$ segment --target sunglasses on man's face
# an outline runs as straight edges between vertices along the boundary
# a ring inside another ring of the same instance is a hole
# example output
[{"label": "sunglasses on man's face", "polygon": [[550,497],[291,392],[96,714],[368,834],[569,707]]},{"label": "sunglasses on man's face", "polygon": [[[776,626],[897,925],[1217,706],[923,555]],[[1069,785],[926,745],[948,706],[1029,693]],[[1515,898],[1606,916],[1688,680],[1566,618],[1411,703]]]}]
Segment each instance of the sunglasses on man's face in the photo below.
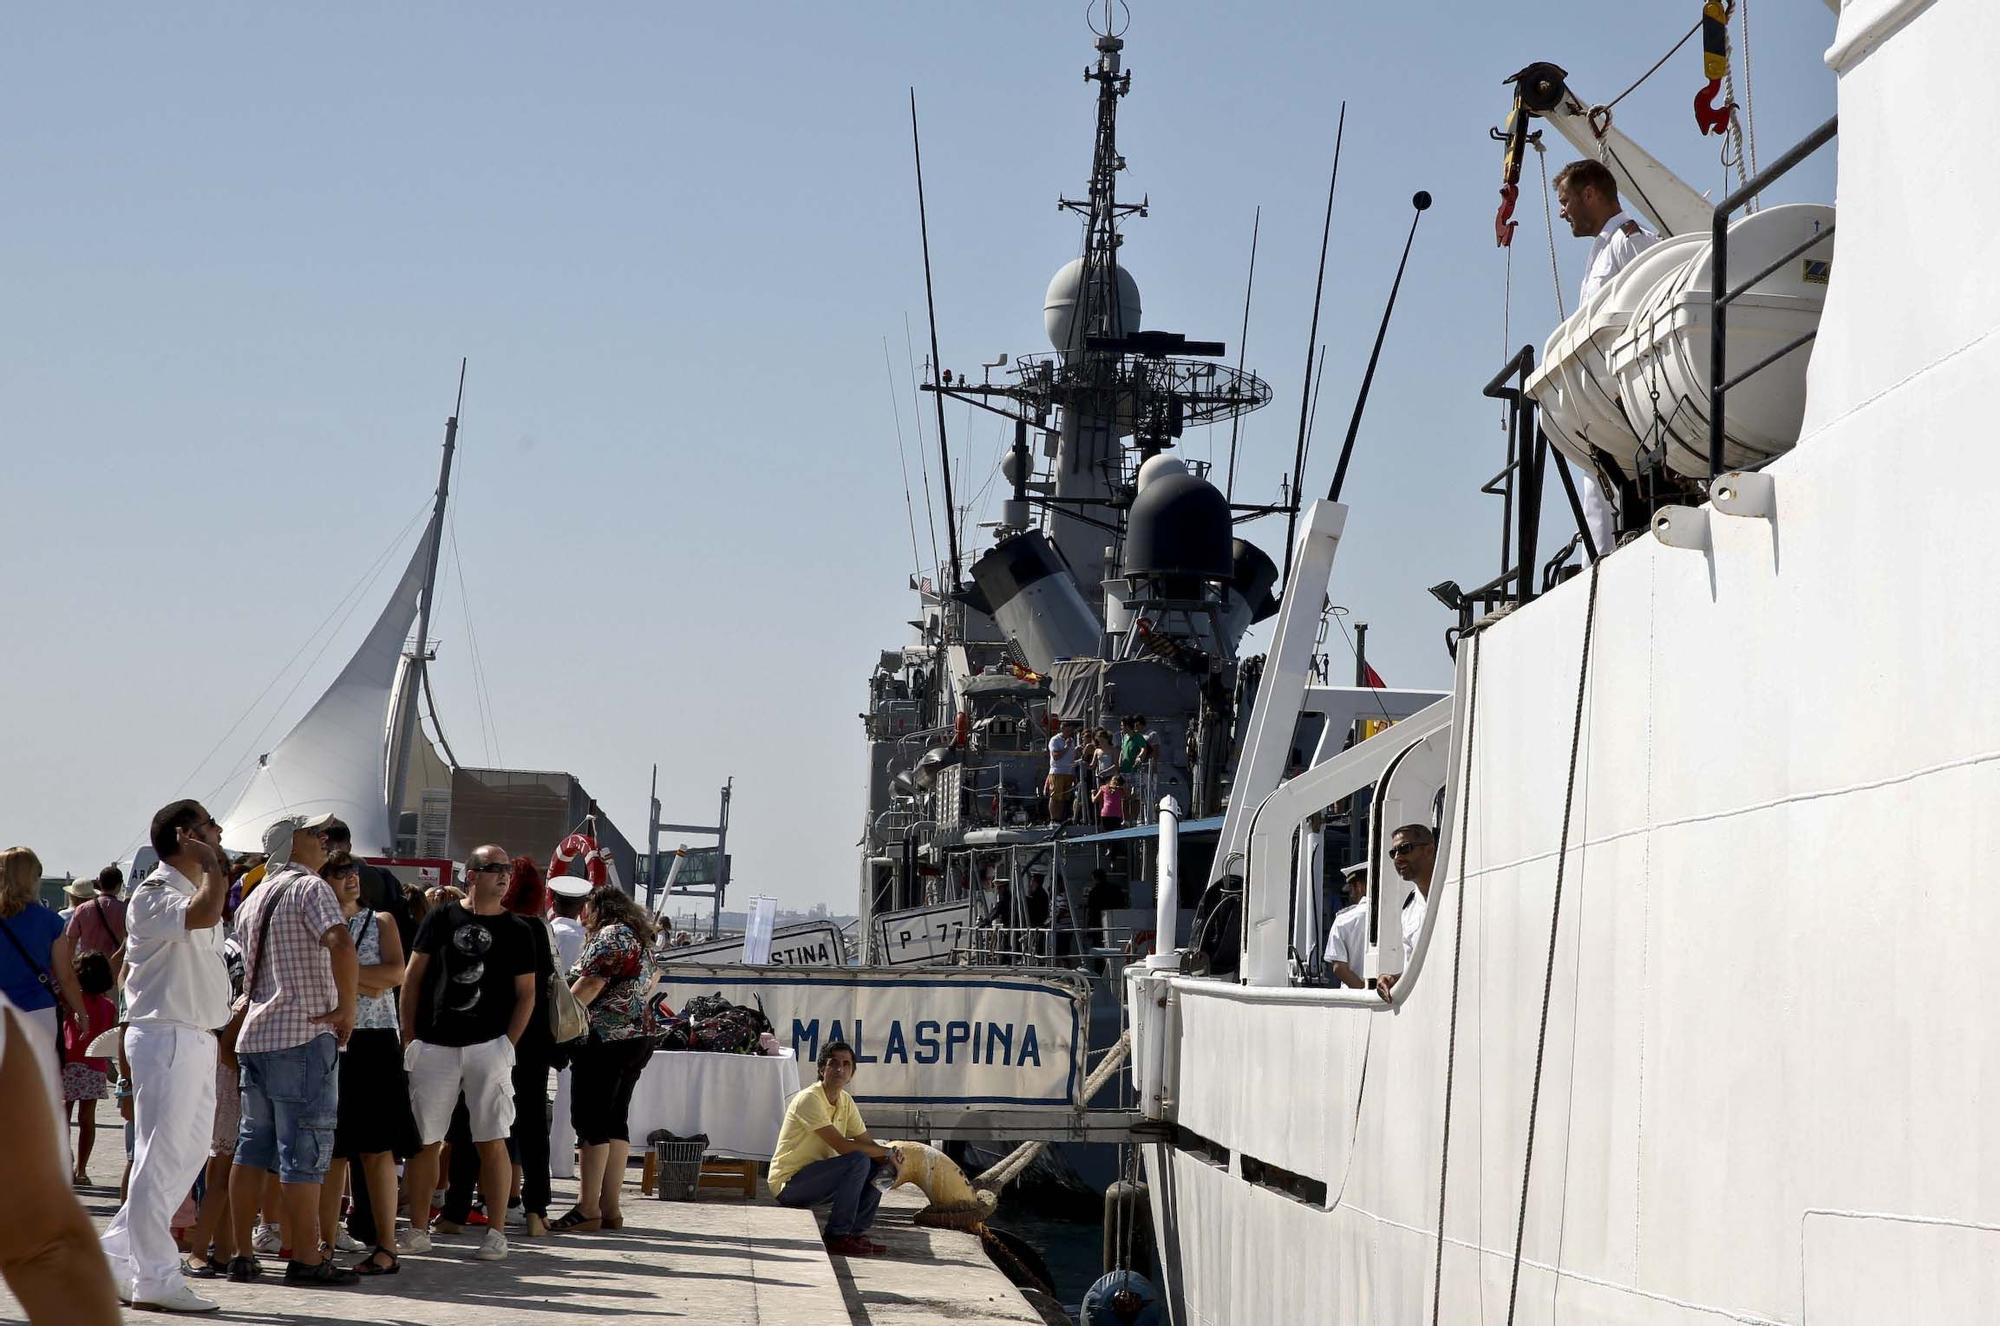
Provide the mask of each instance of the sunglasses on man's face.
[{"label": "sunglasses on man's face", "polygon": [[1387,853],[1392,858],[1398,858],[1415,852],[1425,844],[1413,843],[1405,843],[1392,846]]}]

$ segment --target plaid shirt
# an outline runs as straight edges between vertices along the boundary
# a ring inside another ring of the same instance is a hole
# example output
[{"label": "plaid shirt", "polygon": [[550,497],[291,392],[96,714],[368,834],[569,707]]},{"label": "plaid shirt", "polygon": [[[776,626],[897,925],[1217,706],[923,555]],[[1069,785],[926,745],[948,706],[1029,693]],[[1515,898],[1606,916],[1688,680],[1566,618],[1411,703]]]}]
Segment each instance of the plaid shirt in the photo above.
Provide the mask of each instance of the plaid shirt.
[{"label": "plaid shirt", "polygon": [[291,1048],[310,1042],[315,1036],[332,1034],[331,1028],[310,1020],[333,1010],[339,1001],[330,958],[320,942],[328,930],[346,927],[341,909],[332,888],[319,876],[288,866],[261,883],[237,912],[235,936],[243,948],[246,971],[253,974],[247,991],[249,1007],[237,1041],[237,1053],[261,1053]]}]

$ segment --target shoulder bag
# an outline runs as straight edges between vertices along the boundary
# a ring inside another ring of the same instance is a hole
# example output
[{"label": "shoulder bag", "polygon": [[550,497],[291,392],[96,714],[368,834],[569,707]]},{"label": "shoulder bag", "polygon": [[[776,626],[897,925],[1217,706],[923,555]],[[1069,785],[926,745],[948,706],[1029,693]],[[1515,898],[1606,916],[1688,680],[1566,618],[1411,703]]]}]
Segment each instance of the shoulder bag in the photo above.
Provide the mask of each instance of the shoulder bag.
[{"label": "shoulder bag", "polygon": [[[553,1043],[560,1045],[581,1039],[589,1032],[586,1012],[565,981],[559,970],[550,976],[548,1018]],[[552,928],[545,918],[541,921],[552,965],[557,951]]]}]

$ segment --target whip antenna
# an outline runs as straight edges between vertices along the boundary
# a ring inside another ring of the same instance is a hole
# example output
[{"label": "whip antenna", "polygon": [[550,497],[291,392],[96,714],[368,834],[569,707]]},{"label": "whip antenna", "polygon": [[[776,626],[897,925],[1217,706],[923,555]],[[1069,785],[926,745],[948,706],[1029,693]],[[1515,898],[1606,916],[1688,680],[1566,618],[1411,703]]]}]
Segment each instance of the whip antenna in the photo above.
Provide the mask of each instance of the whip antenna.
[{"label": "whip antenna", "polygon": [[1390,320],[1421,215],[1431,206],[1432,198],[1428,192],[1419,190],[1412,198],[1414,212],[1405,245],[1358,394],[1354,410],[1328,494],[1328,501],[1339,501],[1349,463]]}]

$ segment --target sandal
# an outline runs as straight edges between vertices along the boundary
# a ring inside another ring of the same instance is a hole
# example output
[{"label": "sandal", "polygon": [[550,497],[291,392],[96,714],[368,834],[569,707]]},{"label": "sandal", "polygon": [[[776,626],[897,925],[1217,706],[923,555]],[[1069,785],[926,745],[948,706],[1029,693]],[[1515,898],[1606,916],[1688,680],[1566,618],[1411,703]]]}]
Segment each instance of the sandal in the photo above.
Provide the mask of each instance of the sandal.
[{"label": "sandal", "polygon": [[585,1216],[578,1208],[574,1208],[559,1218],[550,1222],[548,1227],[551,1232],[597,1232],[602,1226],[602,1218]]},{"label": "sandal", "polygon": [[[368,1256],[351,1268],[356,1274],[366,1277],[398,1274],[400,1268],[400,1260],[397,1254],[377,1244]],[[385,1265],[375,1259],[385,1255],[389,1260]]]},{"label": "sandal", "polygon": [[601,1217],[602,1228],[608,1230],[622,1230],[625,1224],[621,1213],[607,1213]]},{"label": "sandal", "polygon": [[203,1254],[187,1260],[184,1273],[191,1278],[210,1279],[223,1277],[227,1271],[227,1262],[218,1260],[210,1254]]}]

